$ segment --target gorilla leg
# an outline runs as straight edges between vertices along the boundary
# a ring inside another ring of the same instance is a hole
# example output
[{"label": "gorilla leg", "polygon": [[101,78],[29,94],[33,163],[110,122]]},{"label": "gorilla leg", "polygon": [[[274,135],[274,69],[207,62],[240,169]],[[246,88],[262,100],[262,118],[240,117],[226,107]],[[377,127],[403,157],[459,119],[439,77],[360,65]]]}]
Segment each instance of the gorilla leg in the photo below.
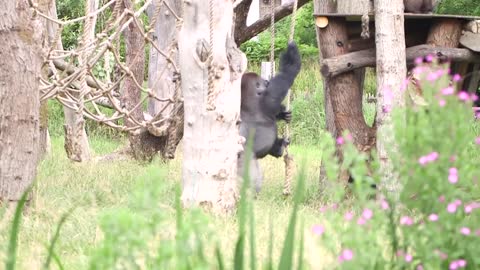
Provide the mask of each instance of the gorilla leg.
[{"label": "gorilla leg", "polygon": [[274,143],[271,149],[270,150],[269,154],[277,158],[282,156],[284,151],[285,147],[290,143],[288,139],[284,138],[277,138]]}]

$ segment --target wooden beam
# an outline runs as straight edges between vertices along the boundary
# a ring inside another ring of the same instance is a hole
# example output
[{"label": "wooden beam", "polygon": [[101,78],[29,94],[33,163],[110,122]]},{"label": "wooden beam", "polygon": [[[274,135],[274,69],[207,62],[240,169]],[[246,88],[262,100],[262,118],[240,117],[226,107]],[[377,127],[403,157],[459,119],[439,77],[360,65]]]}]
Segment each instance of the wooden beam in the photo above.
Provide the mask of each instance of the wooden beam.
[{"label": "wooden beam", "polygon": [[[325,59],[322,61],[321,72],[326,77],[333,77],[343,73],[364,67],[374,67],[376,62],[376,56],[375,49],[367,49],[337,56],[335,57]],[[467,62],[480,63],[480,54],[471,51],[467,49],[459,48],[436,47],[429,45],[418,45],[406,49],[406,54],[407,62],[412,62],[415,58],[424,56],[429,54],[434,55],[442,59],[446,59],[458,61],[463,61]]]}]

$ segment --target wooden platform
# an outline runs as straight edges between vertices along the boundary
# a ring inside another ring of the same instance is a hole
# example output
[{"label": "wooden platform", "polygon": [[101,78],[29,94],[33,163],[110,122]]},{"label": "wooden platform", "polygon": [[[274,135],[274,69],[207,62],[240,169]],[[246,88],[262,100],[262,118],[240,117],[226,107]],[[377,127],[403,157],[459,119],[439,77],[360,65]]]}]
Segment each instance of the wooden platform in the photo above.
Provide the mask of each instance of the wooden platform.
[{"label": "wooden platform", "polygon": [[[405,13],[404,16],[406,20],[413,19],[425,19],[448,18],[455,19],[470,20],[480,20],[479,16],[452,15],[446,14],[423,14],[409,13]],[[314,13],[313,16],[316,17],[345,17],[347,21],[361,21],[362,14],[351,14],[331,13]],[[374,20],[374,13],[369,13],[370,20]]]}]

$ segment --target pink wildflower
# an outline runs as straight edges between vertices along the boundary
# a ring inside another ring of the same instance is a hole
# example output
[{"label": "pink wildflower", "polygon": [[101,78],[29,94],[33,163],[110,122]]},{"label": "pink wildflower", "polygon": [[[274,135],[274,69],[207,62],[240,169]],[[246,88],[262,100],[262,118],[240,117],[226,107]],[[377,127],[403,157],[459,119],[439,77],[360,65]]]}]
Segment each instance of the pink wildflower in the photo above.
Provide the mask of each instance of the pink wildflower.
[{"label": "pink wildflower", "polygon": [[342,251],[339,257],[339,261],[341,262],[345,261],[349,261],[353,259],[354,255],[353,251],[349,249],[346,249]]},{"label": "pink wildflower", "polygon": [[462,201],[458,199],[457,198],[454,202],[454,203],[456,206],[460,206],[462,203]]},{"label": "pink wildflower", "polygon": [[465,213],[469,214],[470,213],[473,211],[473,207],[470,205],[466,205],[464,208]]},{"label": "pink wildflower", "polygon": [[428,161],[431,162],[432,162],[438,159],[439,155],[438,152],[432,152],[426,157],[428,157]]},{"label": "pink wildflower", "polygon": [[422,72],[423,74],[423,72],[425,68],[421,66],[418,66],[416,67],[412,70],[413,74],[418,75],[420,75]]},{"label": "pink wildflower", "polygon": [[451,79],[455,82],[457,82],[461,80],[461,76],[458,74],[454,74],[453,78]]},{"label": "pink wildflower", "polygon": [[420,165],[426,165],[428,162],[428,158],[425,156],[421,156],[418,161]]},{"label": "pink wildflower", "polygon": [[409,81],[408,79],[404,79],[404,81],[402,83],[401,87],[401,91],[405,91],[408,87]]},{"label": "pink wildflower", "polygon": [[441,90],[441,93],[444,95],[450,95],[454,94],[454,88],[450,86],[448,87],[447,87]]},{"label": "pink wildflower", "polygon": [[429,216],[429,220],[433,222],[437,221],[438,219],[438,215],[436,214],[430,214]]},{"label": "pink wildflower", "polygon": [[421,264],[417,266],[416,269],[417,270],[424,270],[423,264],[422,266]]},{"label": "pink wildflower", "polygon": [[428,81],[432,81],[432,82],[437,80],[439,77],[437,72],[432,72],[427,75],[427,79]]},{"label": "pink wildflower", "polygon": [[389,205],[387,201],[383,199],[382,199],[380,203],[381,204],[381,208],[384,210],[385,210],[389,209]]},{"label": "pink wildflower", "polygon": [[348,133],[348,135],[347,133],[345,137],[346,141],[351,141],[349,142],[353,141],[353,139],[350,133]]},{"label": "pink wildflower", "polygon": [[322,235],[324,233],[325,229],[323,226],[319,225],[314,225],[312,228],[312,232],[316,235]]},{"label": "pink wildflower", "polygon": [[453,203],[450,203],[449,205],[448,203],[447,210],[449,213],[455,213],[457,209],[457,205]]},{"label": "pink wildflower", "polygon": [[344,215],[345,220],[349,221],[353,219],[354,216],[352,212],[349,212],[345,213],[345,217]]},{"label": "pink wildflower", "polygon": [[340,138],[339,136],[336,140],[336,143],[339,145],[341,145],[345,143],[344,138],[340,136]]},{"label": "pink wildflower", "polygon": [[475,232],[476,237],[477,236],[480,236],[480,229],[477,229]]},{"label": "pink wildflower", "polygon": [[449,174],[448,179],[450,183],[454,184],[458,182],[458,170],[454,167],[453,167],[449,169]]},{"label": "pink wildflower", "polygon": [[470,228],[466,227],[462,227],[460,230],[461,234],[466,235],[470,235],[471,231]]},{"label": "pink wildflower", "polygon": [[458,260],[457,261],[457,262],[460,268],[461,267],[465,267],[467,264],[466,260],[462,259]]},{"label": "pink wildflower", "polygon": [[367,220],[371,219],[373,215],[373,211],[367,208],[365,209],[364,210],[362,214],[362,217],[366,220]]},{"label": "pink wildflower", "polygon": [[422,64],[423,62],[423,58],[421,57],[416,57],[414,61],[416,65]]},{"label": "pink wildflower", "polygon": [[456,156],[454,155],[452,155],[449,159],[450,162],[455,162],[456,160]]},{"label": "pink wildflower", "polygon": [[413,260],[413,256],[409,254],[406,254],[405,257],[405,261],[409,263],[410,262]]},{"label": "pink wildflower", "polygon": [[446,196],[442,195],[440,197],[439,195],[438,201],[441,202],[445,202],[445,197]]},{"label": "pink wildflower", "polygon": [[406,216],[402,216],[400,220],[400,224],[402,225],[409,226],[413,225],[413,221],[410,217]]},{"label": "pink wildflower", "polygon": [[446,101],[444,99],[440,99],[438,103],[440,107],[444,107],[446,105]]},{"label": "pink wildflower", "polygon": [[440,258],[440,259],[445,260],[448,258],[448,255],[437,249],[434,251]]},{"label": "pink wildflower", "polygon": [[449,270],[455,270],[459,268],[457,261],[452,261],[449,266]]},{"label": "pink wildflower", "polygon": [[461,91],[458,95],[459,100],[464,101],[468,101],[470,96],[469,95],[467,92],[463,91]]},{"label": "pink wildflower", "polygon": [[363,217],[359,217],[357,221],[357,224],[359,225],[363,225],[367,222],[366,221]]},{"label": "pink wildflower", "polygon": [[474,93],[472,93],[470,97],[471,100],[475,102],[476,101],[479,99],[478,95],[477,95]]},{"label": "pink wildflower", "polygon": [[478,137],[475,139],[475,143],[478,145],[480,145],[480,137]]},{"label": "pink wildflower", "polygon": [[428,62],[432,62],[434,58],[434,56],[430,54],[428,54],[425,59],[427,63]]}]

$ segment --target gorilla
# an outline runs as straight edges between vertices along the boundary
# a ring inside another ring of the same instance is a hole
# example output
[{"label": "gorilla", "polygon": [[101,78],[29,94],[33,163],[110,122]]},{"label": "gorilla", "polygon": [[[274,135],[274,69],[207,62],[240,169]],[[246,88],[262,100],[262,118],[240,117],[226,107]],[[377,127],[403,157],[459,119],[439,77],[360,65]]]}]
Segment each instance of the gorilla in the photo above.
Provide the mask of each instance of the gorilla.
[{"label": "gorilla", "polygon": [[[257,160],[263,158],[269,154],[277,158],[282,156],[286,145],[289,145],[289,138],[278,138],[277,121],[282,120],[289,122],[291,119],[291,112],[286,110],[282,103],[300,70],[301,66],[301,59],[298,48],[294,42],[288,44],[287,51],[281,55],[280,62],[279,72],[269,81],[263,79],[255,73],[246,73],[242,76],[241,85],[241,112],[240,135],[248,139],[250,132],[254,132],[253,141],[253,157],[248,157],[251,161],[250,172],[251,178],[255,184],[256,190],[259,193],[262,180],[261,172]],[[243,173],[243,154],[239,158],[239,174]]]},{"label": "gorilla", "polygon": [[433,10],[433,0],[404,0],[404,12],[415,13],[431,13]]}]

